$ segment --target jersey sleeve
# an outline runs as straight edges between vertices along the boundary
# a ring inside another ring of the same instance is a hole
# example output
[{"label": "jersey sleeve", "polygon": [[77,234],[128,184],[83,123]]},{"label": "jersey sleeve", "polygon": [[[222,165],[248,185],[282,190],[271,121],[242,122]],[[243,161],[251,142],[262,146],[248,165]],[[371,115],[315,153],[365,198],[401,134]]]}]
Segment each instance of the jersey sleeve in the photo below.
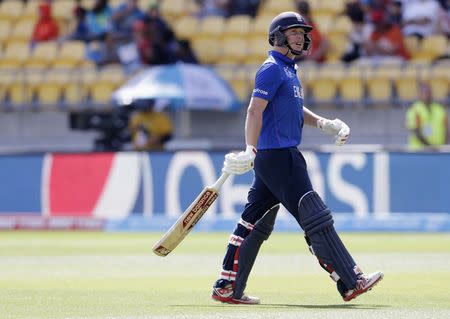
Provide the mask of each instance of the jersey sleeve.
[{"label": "jersey sleeve", "polygon": [[252,97],[258,97],[268,101],[271,101],[282,82],[281,72],[279,68],[276,64],[272,63],[264,63],[258,71],[255,78],[255,86],[252,93]]}]

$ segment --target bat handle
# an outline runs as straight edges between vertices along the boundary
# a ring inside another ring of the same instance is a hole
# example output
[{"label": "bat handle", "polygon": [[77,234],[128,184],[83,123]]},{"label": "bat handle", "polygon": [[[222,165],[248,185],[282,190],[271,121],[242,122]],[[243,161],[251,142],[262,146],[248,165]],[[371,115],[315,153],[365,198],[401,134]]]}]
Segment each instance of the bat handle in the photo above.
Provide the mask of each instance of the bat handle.
[{"label": "bat handle", "polygon": [[227,179],[229,176],[229,174],[225,172],[223,172],[216,182],[210,187],[214,189],[217,191],[220,189],[223,184]]}]

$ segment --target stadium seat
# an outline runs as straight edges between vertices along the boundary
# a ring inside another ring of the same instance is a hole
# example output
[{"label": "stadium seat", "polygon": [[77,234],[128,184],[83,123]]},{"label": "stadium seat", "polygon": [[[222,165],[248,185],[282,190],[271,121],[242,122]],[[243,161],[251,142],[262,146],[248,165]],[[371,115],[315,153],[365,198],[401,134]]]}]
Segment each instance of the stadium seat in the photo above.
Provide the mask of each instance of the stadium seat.
[{"label": "stadium seat", "polygon": [[223,54],[219,62],[222,63],[234,63],[238,64],[243,62],[246,57],[248,53],[248,42],[241,37],[235,37],[233,38],[225,38],[222,42],[222,48],[221,50]]},{"label": "stadium seat", "polygon": [[29,41],[32,37],[33,32],[35,23],[35,20],[30,18],[26,18],[19,20],[15,23],[10,35],[10,40],[19,41]]},{"label": "stadium seat", "polygon": [[39,83],[36,87],[36,97],[40,104],[49,105],[60,104],[62,100],[63,96],[63,90],[71,81],[71,73],[65,70],[57,69],[51,69],[46,72],[42,83]]},{"label": "stadium seat", "polygon": [[387,77],[383,75],[373,75],[366,78],[366,83],[368,96],[369,100],[372,104],[379,105],[387,106],[391,100],[392,94],[392,84],[391,80]]},{"label": "stadium seat", "polygon": [[62,43],[60,48],[59,53],[52,63],[53,67],[64,67],[71,68],[80,65],[85,59],[85,54],[86,48],[84,42],[80,41],[68,41]]},{"label": "stadium seat", "polygon": [[268,0],[264,2],[263,2],[259,9],[259,13],[264,14],[270,14],[274,16],[282,12],[287,11],[296,11],[295,4],[294,6],[294,1],[290,0]]},{"label": "stadium seat", "polygon": [[199,32],[200,26],[199,20],[195,17],[191,16],[186,16],[177,20],[174,25],[174,30],[178,38],[191,40],[197,36]]},{"label": "stadium seat", "polygon": [[418,98],[418,79],[416,75],[406,73],[402,73],[401,76],[394,80],[397,96],[398,100],[401,105],[406,105]]},{"label": "stadium seat", "polygon": [[1,48],[3,43],[7,40],[9,39],[12,28],[12,23],[8,20],[0,20],[0,50]]},{"label": "stadium seat", "polygon": [[90,85],[90,92],[91,100],[96,104],[105,104],[110,102],[113,91],[117,89],[121,85],[125,82],[125,76],[121,65],[111,65],[105,67],[99,71],[98,77],[96,81]]},{"label": "stadium seat", "polygon": [[265,36],[267,40],[268,38],[268,32],[269,26],[274,16],[266,13],[262,15],[259,15],[255,18],[252,20],[251,31],[252,36]]},{"label": "stadium seat", "polygon": [[[38,18],[39,12],[39,6],[41,2],[39,1],[27,1],[24,7],[23,12],[21,16],[21,18],[28,17],[26,18],[31,18],[35,20]],[[58,1],[53,1],[52,8],[53,9],[55,2],[60,2]]]},{"label": "stadium seat", "polygon": [[233,76],[232,80],[230,84],[237,95],[241,102],[247,102],[249,99],[251,89],[253,85],[253,81],[254,75],[250,74],[247,69],[239,66],[235,66],[234,69]]},{"label": "stadium seat", "polygon": [[208,16],[204,18],[203,18],[200,23],[200,31],[199,29],[200,36],[212,36],[217,37],[219,38],[223,36],[225,28],[225,20],[223,17],[215,16]]},{"label": "stadium seat", "polygon": [[432,67],[428,81],[431,87],[434,99],[435,99],[444,103],[449,103],[449,98],[450,90],[449,92],[450,84],[450,63],[446,62],[438,63]]},{"label": "stadium seat", "polygon": [[97,81],[98,76],[98,72],[95,66],[84,66],[84,65],[71,71],[71,81],[66,85],[62,88],[63,90],[64,101],[68,108],[75,108],[81,104],[87,101],[90,87],[93,83]]},{"label": "stadium seat", "polygon": [[18,68],[22,66],[29,57],[29,46],[27,42],[12,42],[7,44],[0,60],[0,69],[7,68]]},{"label": "stadium seat", "polygon": [[329,43],[329,47],[326,53],[326,61],[329,62],[333,62],[340,61],[340,59],[344,52],[345,52],[348,40],[346,35],[342,33],[330,33],[326,35]]},{"label": "stadium seat", "polygon": [[260,64],[268,57],[268,52],[271,48],[269,44],[266,36],[260,36],[250,37],[248,43],[248,51],[244,61],[247,64]]},{"label": "stadium seat", "polygon": [[8,69],[0,68],[0,104],[5,104],[10,88],[13,83],[16,76],[16,72],[13,70]]},{"label": "stadium seat", "polygon": [[337,80],[334,74],[326,72],[326,66],[323,66],[309,82],[308,80],[308,86],[310,94],[316,103],[323,103],[329,105],[334,105],[337,94]]},{"label": "stadium seat", "polygon": [[346,16],[344,15],[336,17],[336,18],[330,31],[334,31],[346,34],[350,33],[353,27],[352,24],[351,20]]},{"label": "stadium seat", "polygon": [[71,19],[73,19],[73,10],[75,6],[76,5],[74,1],[70,0],[59,0],[57,1],[53,1],[52,6],[52,13],[55,18],[59,19],[63,19],[67,21]]},{"label": "stadium seat", "polygon": [[238,36],[242,37],[246,37],[249,35],[252,21],[249,15],[237,15],[233,16],[232,16],[226,20],[225,24],[224,37],[234,37]]},{"label": "stadium seat", "polygon": [[412,56],[417,52],[419,51],[420,44],[419,39],[415,36],[407,36],[403,38],[405,39],[404,40],[406,48],[411,55]]},{"label": "stadium seat", "polygon": [[223,52],[220,52],[221,44],[220,39],[213,37],[208,38],[202,37],[197,37],[193,39],[191,44],[194,51],[200,62],[207,64],[213,64],[217,62],[221,56]]},{"label": "stadium seat", "polygon": [[358,104],[363,104],[365,94],[365,90],[364,83],[360,77],[354,75],[352,76],[345,76],[338,81],[338,87],[342,101],[345,103]]},{"label": "stadium seat", "polygon": [[48,67],[56,57],[58,53],[59,49],[57,42],[48,42],[44,42],[37,44],[31,52],[30,56],[25,62],[25,67],[38,67],[42,66],[44,67]]},{"label": "stadium seat", "polygon": [[185,0],[173,0],[169,1],[162,1],[160,7],[160,11],[163,17],[167,19],[169,21],[180,17],[185,14],[186,10],[186,5]]},{"label": "stadium seat", "polygon": [[0,3],[0,19],[5,19],[9,20],[14,21],[18,19],[22,16],[24,5],[22,1],[12,0],[5,0],[1,2]]},{"label": "stadium seat", "polygon": [[423,39],[419,46],[419,50],[415,52],[411,52],[412,56],[412,60],[418,62],[431,62],[437,58],[445,55],[447,50],[448,44],[447,38],[443,35],[433,35]]}]

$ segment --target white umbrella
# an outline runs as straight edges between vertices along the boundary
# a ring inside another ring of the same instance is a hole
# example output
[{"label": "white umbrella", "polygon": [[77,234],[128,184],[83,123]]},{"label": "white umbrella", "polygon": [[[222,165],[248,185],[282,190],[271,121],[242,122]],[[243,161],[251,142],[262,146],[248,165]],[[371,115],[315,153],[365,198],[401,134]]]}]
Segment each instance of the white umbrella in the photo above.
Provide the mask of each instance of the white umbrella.
[{"label": "white umbrella", "polygon": [[150,67],[142,71],[113,93],[112,100],[119,105],[124,105],[137,104],[142,101],[154,101],[157,108],[169,107],[175,109],[190,109],[234,111],[240,109],[241,105],[236,95],[230,86],[212,69],[202,65],[178,63],[176,64]]}]

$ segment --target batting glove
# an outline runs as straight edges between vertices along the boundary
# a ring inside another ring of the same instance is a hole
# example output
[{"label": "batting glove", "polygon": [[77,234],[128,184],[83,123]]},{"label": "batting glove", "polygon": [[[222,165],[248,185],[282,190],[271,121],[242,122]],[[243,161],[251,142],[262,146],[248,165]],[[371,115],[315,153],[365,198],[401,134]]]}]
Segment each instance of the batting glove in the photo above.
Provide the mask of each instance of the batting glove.
[{"label": "batting glove", "polygon": [[255,147],[247,144],[246,150],[238,153],[229,153],[225,155],[224,165],[222,171],[229,174],[233,174],[240,175],[245,173],[252,169],[254,165],[254,160],[257,152]]},{"label": "batting glove", "polygon": [[321,118],[317,122],[317,127],[322,130],[328,134],[333,136],[334,144],[340,146],[345,144],[350,134],[350,128],[344,122],[339,119],[330,120]]}]

